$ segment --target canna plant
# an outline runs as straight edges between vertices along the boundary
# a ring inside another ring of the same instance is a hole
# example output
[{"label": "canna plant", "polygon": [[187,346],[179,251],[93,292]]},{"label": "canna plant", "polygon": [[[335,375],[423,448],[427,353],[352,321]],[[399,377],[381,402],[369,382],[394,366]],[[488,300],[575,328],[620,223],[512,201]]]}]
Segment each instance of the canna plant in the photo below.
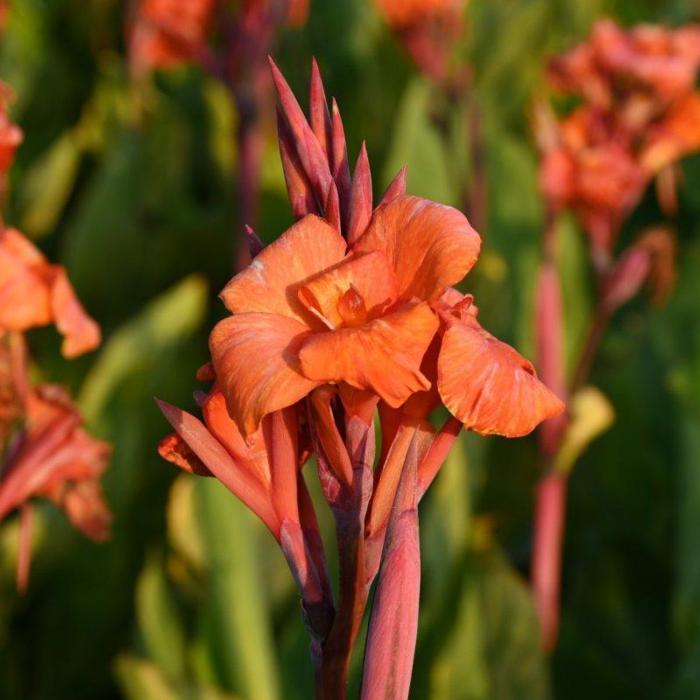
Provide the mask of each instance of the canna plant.
[{"label": "canna plant", "polygon": [[[675,233],[667,220],[638,233],[622,251],[618,244],[623,227],[651,184],[655,184],[660,210],[669,219],[677,212],[677,188],[681,180],[679,159],[700,149],[700,93],[694,87],[700,64],[700,26],[690,25],[673,30],[653,25],[641,25],[625,30],[609,19],[596,22],[588,40],[552,60],[547,75],[553,90],[578,98],[579,104],[560,119],[546,102],[537,104],[535,118],[536,135],[541,152],[540,187],[546,205],[547,222],[543,240],[543,261],[539,275],[536,316],[537,364],[545,382],[561,398],[570,402],[570,411],[544,423],[539,434],[543,475],[537,491],[531,580],[541,624],[544,649],[553,650],[558,636],[561,563],[568,475],[584,445],[612,421],[611,411],[600,395],[585,387],[602,339],[612,316],[648,283],[653,303],[662,304],[671,292],[675,279]],[[569,376],[566,369],[563,299],[557,268],[559,220],[568,211],[573,213],[586,235],[592,272],[596,283],[595,310]],[[589,413],[581,422],[575,419],[581,413]]]},{"label": "canna plant", "polygon": [[[20,512],[17,584],[22,592],[27,586],[31,560],[32,498],[39,497],[50,500],[63,509],[74,526],[96,542],[108,538],[111,516],[103,497],[99,479],[106,467],[111,446],[92,437],[82,428],[82,419],[66,390],[58,385],[32,383],[25,332],[33,328],[53,324],[63,336],[62,355],[71,358],[94,349],[101,343],[100,327],[83,309],[62,266],[51,264],[35,246],[16,229],[6,227],[0,221],[0,522],[15,510]],[[22,136],[21,130],[10,122],[5,110],[8,89],[0,84],[0,179],[4,180]]]},{"label": "canna plant", "polygon": [[[350,661],[375,579],[376,590],[369,622],[362,685],[362,698],[408,698],[417,631],[420,582],[418,506],[463,427],[485,435],[521,436],[563,411],[563,403],[538,379],[531,363],[481,327],[473,298],[455,288],[478,260],[480,237],[458,210],[405,194],[406,171],[401,170],[375,207],[368,154],[363,144],[351,175],[342,120],[335,100],[329,107],[317,65],[313,63],[308,120],[275,63],[270,64],[279,100],[278,133],[281,158],[295,224],[265,248],[252,228],[245,229],[253,262],[229,281],[220,296],[231,315],[214,326],[209,341],[211,360],[199,370],[197,379],[211,383],[208,390],[194,393],[202,418],[159,400],[159,406],[175,432],[162,440],[158,450],[164,458],[190,473],[217,478],[261,519],[280,546],[297,585],[309,634],[318,698],[345,698]],[[336,599],[308,485],[313,455],[322,492],[334,518],[339,568]],[[449,413],[439,429],[430,422]]]}]

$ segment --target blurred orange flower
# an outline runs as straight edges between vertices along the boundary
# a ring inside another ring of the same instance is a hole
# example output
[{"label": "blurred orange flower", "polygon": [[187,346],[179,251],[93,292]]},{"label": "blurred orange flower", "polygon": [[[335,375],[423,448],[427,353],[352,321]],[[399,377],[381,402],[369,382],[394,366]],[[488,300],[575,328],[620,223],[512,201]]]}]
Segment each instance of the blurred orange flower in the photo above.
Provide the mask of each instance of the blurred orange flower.
[{"label": "blurred orange flower", "polygon": [[64,338],[62,349],[64,356],[71,358],[95,348],[99,345],[101,336],[99,326],[85,311],[79,301],[63,267],[49,263],[40,251],[16,229],[8,228],[0,231],[0,331],[23,331],[39,326],[55,323]]},{"label": "blurred orange flower", "polygon": [[649,183],[656,177],[660,178],[663,206],[670,209],[675,201],[675,177],[667,172],[679,159],[700,149],[700,93],[694,90],[696,76],[700,66],[700,26],[688,26],[673,30],[653,25],[642,25],[625,30],[609,19],[595,24],[589,40],[551,61],[549,73],[554,88],[583,98],[584,103],[558,122],[553,115],[542,117],[545,108],[539,109],[538,138],[543,151],[540,173],[540,188],[554,212],[566,207],[574,210],[589,234],[595,254],[601,261],[609,258],[621,224],[641,199]]},{"label": "blurred orange flower", "polygon": [[82,419],[65,391],[60,387],[52,385],[39,385],[28,394],[25,409],[25,422],[19,442],[14,448],[0,479],[0,519],[35,496],[47,498],[63,508],[73,525],[91,539],[102,541],[108,537],[111,516],[102,496],[99,478],[105,470],[112,446],[88,435],[82,427]]}]

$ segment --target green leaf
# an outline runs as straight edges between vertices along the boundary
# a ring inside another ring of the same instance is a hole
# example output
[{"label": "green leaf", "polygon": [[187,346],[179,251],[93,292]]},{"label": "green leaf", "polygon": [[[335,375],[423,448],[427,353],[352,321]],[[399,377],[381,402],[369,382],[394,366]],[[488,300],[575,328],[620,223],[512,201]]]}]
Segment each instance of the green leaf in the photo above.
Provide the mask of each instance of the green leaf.
[{"label": "green leaf", "polygon": [[[270,615],[262,581],[260,577],[257,540],[260,527],[254,516],[215,479],[201,479],[196,482],[197,517],[202,527],[208,566],[208,585],[207,602],[211,648],[222,686],[239,693],[249,700],[276,700],[281,697],[279,686],[277,664],[272,643]],[[265,532],[266,541],[270,536]]]},{"label": "green leaf", "polygon": [[35,162],[24,177],[20,194],[22,228],[29,235],[36,238],[46,235],[53,230],[61,215],[74,186],[82,151],[73,131],[69,130],[56,140],[46,153]]},{"label": "green leaf", "polygon": [[387,184],[404,165],[408,165],[407,184],[409,193],[449,204],[457,204],[458,194],[449,174],[448,160],[441,136],[431,122],[430,117],[432,87],[429,82],[421,78],[414,78],[409,84],[401,101],[394,126],[391,132],[393,136],[383,171],[383,180]]},{"label": "green leaf", "polygon": [[149,657],[153,660],[165,677],[173,681],[185,678],[186,643],[184,630],[178,607],[164,573],[162,560],[160,556],[150,555],[138,580],[136,592],[136,610],[140,634]]},{"label": "green leaf", "polygon": [[559,243],[557,265],[562,289],[565,323],[566,366],[569,373],[574,371],[588,328],[588,323],[591,316],[591,295],[589,278],[588,257],[584,236],[570,217],[563,217],[559,222],[557,234]]},{"label": "green leaf", "polygon": [[457,579],[456,595],[444,604],[450,611],[450,618],[443,620],[440,650],[432,664],[429,689],[425,696],[435,700],[543,700],[549,697],[549,684],[546,661],[539,647],[538,624],[528,588],[498,549],[491,549],[482,554],[472,553],[464,557]]},{"label": "green leaf", "polygon": [[175,480],[170,490],[167,509],[167,525],[170,544],[177,554],[186,562],[188,566],[197,571],[204,570],[206,563],[205,545],[203,539],[200,524],[196,517],[194,496],[195,484],[195,478],[187,474],[181,474]]},{"label": "green leaf", "polygon": [[157,360],[158,355],[166,348],[186,338],[198,328],[205,314],[207,287],[205,280],[199,276],[193,275],[186,278],[150,303],[144,310],[112,335],[86,379],[79,398],[79,403],[86,417],[93,420],[100,416],[112,394],[130,374]]},{"label": "green leaf", "polygon": [[126,700],[180,700],[179,695],[164,677],[157,665],[149,661],[125,654],[118,657],[115,662],[115,672],[120,686]]}]

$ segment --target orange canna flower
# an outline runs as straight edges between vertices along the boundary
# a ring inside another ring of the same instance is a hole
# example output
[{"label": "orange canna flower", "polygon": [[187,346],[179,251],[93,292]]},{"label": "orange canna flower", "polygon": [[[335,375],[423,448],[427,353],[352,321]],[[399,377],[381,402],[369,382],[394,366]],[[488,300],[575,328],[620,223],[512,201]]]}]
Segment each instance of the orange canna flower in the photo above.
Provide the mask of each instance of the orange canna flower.
[{"label": "orange canna flower", "polygon": [[[302,219],[256,257],[251,265],[230,282],[220,296],[233,316],[219,323],[210,337],[212,360],[230,411],[243,433],[254,433],[264,416],[299,401],[318,385],[332,383],[372,392],[394,409],[431,388],[431,380],[423,371],[424,358],[440,326],[439,310],[445,290],[460,281],[475,263],[481,241],[460,211],[418,198],[399,196],[377,209],[365,233],[349,247],[337,231],[313,214]],[[488,335],[469,314],[460,314],[461,295],[455,293],[460,300],[451,310],[439,351],[438,370],[432,377],[446,406],[468,427],[481,432],[515,436],[530,432],[540,420],[562,410],[562,404],[535,378],[532,366],[513,350]],[[532,389],[537,399],[525,395]]]},{"label": "orange canna flower", "polygon": [[649,183],[656,177],[663,208],[669,212],[674,208],[676,179],[672,166],[682,157],[700,149],[700,93],[693,90],[700,65],[700,26],[693,25],[674,30],[644,24],[625,31],[609,19],[595,24],[589,40],[550,62],[550,81],[554,87],[583,98],[584,103],[557,124],[552,116],[540,120],[538,137],[543,153],[540,171],[540,187],[552,211],[556,212],[568,207],[574,210],[589,235],[596,259],[604,264],[610,257],[620,228],[624,220],[641,199]]},{"label": "orange canna flower", "polygon": [[[384,555],[400,542],[412,560],[397,580],[410,582],[415,599],[408,614],[417,626],[418,565],[414,522],[409,528],[403,513],[411,513],[440,468],[463,425],[478,432],[516,437],[532,430],[536,424],[563,411],[563,404],[537,378],[530,362],[480,327],[472,300],[455,289],[476,262],[481,240],[461,211],[405,194],[406,169],[391,182],[378,207],[374,208],[369,160],[364,145],[351,175],[342,120],[335,101],[329,107],[317,65],[312,66],[310,116],[308,120],[275,64],[271,67],[280,102],[278,117],[280,149],[289,197],[297,222],[266,248],[249,228],[247,232],[253,261],[227,284],[220,296],[231,315],[216,325],[210,336],[211,365],[197,375],[215,383],[209,395],[197,394],[204,420],[161,402],[161,409],[177,433],[160,442],[160,455],[191,473],[216,476],[265,522],[280,544],[299,587],[312,643],[320,697],[343,697],[351,654],[372,584]],[[313,504],[308,496],[301,468],[306,458],[305,441],[315,453],[321,488],[335,518],[338,541],[339,596],[335,607]],[[441,402],[455,415],[438,431],[425,419]],[[382,432],[380,457],[375,466],[375,409],[379,413]],[[402,647],[408,663],[416,628],[407,625]],[[375,663],[371,687],[379,688],[390,680]],[[377,630],[390,620],[391,602],[383,607]],[[395,578],[381,574],[390,602]],[[411,664],[404,663],[401,673],[405,684]],[[379,639],[376,662],[387,648]]]},{"label": "orange canna flower", "polygon": [[20,533],[21,551],[18,564],[18,584],[21,590],[26,586],[29,568],[31,519],[27,517],[30,500],[37,497],[48,499],[64,510],[73,526],[91,539],[100,542],[108,538],[111,521],[111,514],[104,500],[99,480],[106,467],[111,446],[90,436],[81,426],[81,418],[63,388],[51,385],[39,385],[26,396],[23,411],[24,424],[6,453],[4,469],[0,473],[0,521],[17,508],[22,511]]},{"label": "orange canna flower", "polygon": [[55,323],[59,331],[64,337],[62,351],[65,356],[70,358],[94,349],[99,345],[101,336],[99,326],[85,311],[79,301],[63,267],[49,263],[40,251],[16,229],[8,228],[0,231],[0,331],[23,331],[36,327]]},{"label": "orange canna flower", "polygon": [[655,111],[693,89],[697,72],[700,67],[700,26],[688,26],[673,30],[653,25],[641,25],[625,31],[610,19],[602,19],[595,24],[588,40],[553,60],[550,67],[550,77],[554,86],[566,92],[583,96],[590,104],[607,109],[631,96],[646,95]]}]

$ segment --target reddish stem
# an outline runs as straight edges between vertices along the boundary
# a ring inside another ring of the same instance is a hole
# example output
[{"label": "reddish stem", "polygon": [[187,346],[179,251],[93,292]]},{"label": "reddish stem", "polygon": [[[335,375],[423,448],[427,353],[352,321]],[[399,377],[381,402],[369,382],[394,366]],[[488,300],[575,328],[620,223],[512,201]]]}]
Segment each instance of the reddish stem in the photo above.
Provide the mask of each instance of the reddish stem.
[{"label": "reddish stem", "polygon": [[352,654],[367,603],[369,587],[365,582],[364,567],[364,539],[361,533],[338,531],[338,547],[340,587],[339,602],[334,624],[322,650],[322,664],[317,692],[317,700],[345,700],[347,692],[347,681]]},{"label": "reddish stem", "polygon": [[567,487],[567,477],[559,472],[552,472],[541,479],[537,488],[532,579],[536,606],[540,621],[543,647],[545,651],[550,652],[554,649],[558,633],[562,546],[563,542]]},{"label": "reddish stem", "polygon": [[346,422],[346,440],[347,450],[353,465],[353,482],[351,491],[332,505],[336,522],[338,549],[340,589],[338,606],[333,626],[329,635],[323,644],[316,696],[318,700],[345,700],[347,692],[347,682],[352,654],[367,603],[370,584],[366,574],[366,559],[365,520],[373,483],[372,467],[374,459],[375,443],[373,424],[368,425],[353,416]]}]

